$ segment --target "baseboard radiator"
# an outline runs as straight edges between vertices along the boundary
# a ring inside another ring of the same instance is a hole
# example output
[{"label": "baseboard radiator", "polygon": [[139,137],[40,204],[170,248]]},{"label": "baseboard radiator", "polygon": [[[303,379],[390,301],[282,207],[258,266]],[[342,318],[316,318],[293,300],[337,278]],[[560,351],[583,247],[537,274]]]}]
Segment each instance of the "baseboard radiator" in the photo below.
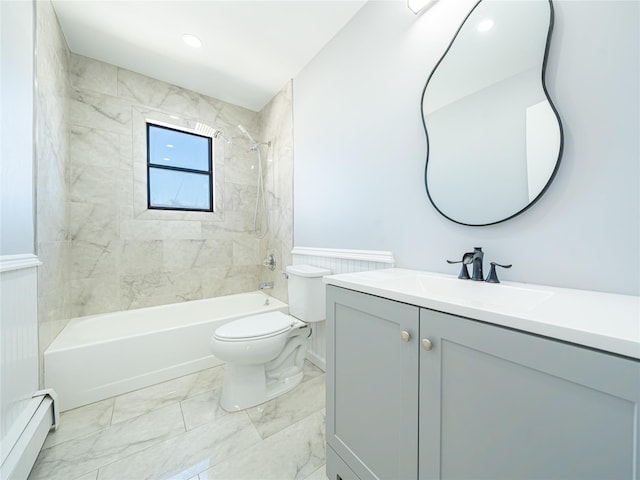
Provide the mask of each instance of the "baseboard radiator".
[{"label": "baseboard radiator", "polygon": [[26,480],[32,468],[49,431],[56,428],[59,422],[59,416],[56,406],[56,394],[52,389],[36,392],[18,420],[14,424],[10,432],[3,438],[0,447],[2,462],[0,469],[0,480]]}]

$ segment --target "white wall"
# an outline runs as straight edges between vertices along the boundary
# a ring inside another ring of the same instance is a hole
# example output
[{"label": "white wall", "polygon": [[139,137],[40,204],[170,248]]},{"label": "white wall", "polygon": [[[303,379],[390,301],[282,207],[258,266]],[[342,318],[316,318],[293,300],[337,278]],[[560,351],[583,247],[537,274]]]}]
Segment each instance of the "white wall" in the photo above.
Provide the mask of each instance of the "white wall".
[{"label": "white wall", "polygon": [[0,97],[1,101],[0,142],[1,187],[0,236],[0,255],[11,255],[34,252],[33,177],[33,49],[34,45],[33,32],[33,2],[4,2],[0,5],[1,39]]},{"label": "white wall", "polygon": [[458,270],[444,263],[479,245],[485,248],[485,260],[515,264],[511,270],[502,273],[502,279],[631,294],[640,294],[640,208],[639,115],[640,3],[623,1],[555,1],[555,24],[546,76],[549,93],[560,114],[564,130],[564,152],[560,169],[551,187],[537,204],[509,222],[487,227],[464,227],[442,218],[429,203],[423,183],[426,148],[420,113],[420,100],[425,81],[475,0],[441,1],[420,17],[413,16],[401,1],[370,1],[294,80],[294,246],[392,250],[398,267],[453,273]]},{"label": "white wall", "polygon": [[38,260],[34,253],[34,231],[33,142],[34,122],[33,108],[34,86],[34,3],[29,1],[4,2],[0,3],[1,35],[1,162],[1,170],[0,295],[0,458],[4,471],[10,463],[7,459],[21,433],[31,417],[31,397],[38,387],[37,269]]}]

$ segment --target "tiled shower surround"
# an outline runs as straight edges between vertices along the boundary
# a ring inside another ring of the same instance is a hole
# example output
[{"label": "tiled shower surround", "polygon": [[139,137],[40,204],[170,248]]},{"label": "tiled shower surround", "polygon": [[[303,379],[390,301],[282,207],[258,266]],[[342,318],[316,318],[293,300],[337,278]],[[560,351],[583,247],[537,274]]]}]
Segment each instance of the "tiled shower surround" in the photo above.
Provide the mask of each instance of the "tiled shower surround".
[{"label": "tiled shower surround", "polygon": [[[261,264],[266,255],[266,243],[252,233],[257,180],[256,154],[250,151],[236,126],[241,123],[258,138],[263,138],[263,127],[256,113],[107,64],[76,55],[71,55],[70,152],[69,165],[72,315],[76,316],[198,299],[256,289],[266,269]],[[234,142],[247,147],[240,148],[219,140],[214,140],[215,213],[146,210],[146,146],[145,127],[147,119],[191,127],[199,122],[224,131],[227,136],[237,136]],[[290,102],[280,101],[278,115],[289,115]],[[281,214],[272,219],[274,231],[280,231]],[[269,188],[270,206],[277,201],[273,188]],[[269,163],[272,169],[281,161],[272,157]],[[269,158],[267,147],[263,147],[264,156]],[[270,127],[269,133],[281,133]],[[280,95],[288,97],[286,88]]]},{"label": "tiled shower surround", "polygon": [[[253,290],[262,282],[275,281],[274,296],[286,301],[286,283],[280,272],[290,260],[292,221],[292,118],[290,82],[258,113],[111,65],[69,52],[49,1],[37,1],[37,60],[38,106],[37,169],[37,232],[38,254],[43,263],[39,273],[40,350],[44,350],[71,317],[185,301]],[[145,123],[147,119],[189,127],[201,123],[222,131],[241,147],[214,140],[215,213],[146,210],[146,152]],[[264,239],[253,234],[253,218],[257,187],[257,157],[236,125],[241,124],[258,140],[271,141],[271,147],[261,146],[270,228]],[[269,252],[276,254],[278,269],[273,272],[261,265]]]},{"label": "tiled shower surround", "polygon": [[71,314],[70,275],[69,261],[70,255],[70,243],[68,237],[69,215],[67,169],[69,146],[68,124],[69,64],[70,54],[50,1],[37,1],[36,6],[36,44],[37,48],[36,63],[37,92],[35,97],[36,125],[35,155],[36,161],[36,252],[42,265],[38,267],[38,300],[39,352],[43,351],[69,320]]}]

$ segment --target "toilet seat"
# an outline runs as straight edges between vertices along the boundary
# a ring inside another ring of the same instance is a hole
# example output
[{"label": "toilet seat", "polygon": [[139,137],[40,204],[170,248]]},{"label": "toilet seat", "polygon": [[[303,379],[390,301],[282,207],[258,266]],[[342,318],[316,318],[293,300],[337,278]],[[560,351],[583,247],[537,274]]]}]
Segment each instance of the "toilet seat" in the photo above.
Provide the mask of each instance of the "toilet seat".
[{"label": "toilet seat", "polygon": [[278,311],[245,317],[235,320],[221,326],[215,330],[214,338],[221,341],[234,342],[257,340],[271,337],[279,335],[291,329],[295,322],[295,318]]}]

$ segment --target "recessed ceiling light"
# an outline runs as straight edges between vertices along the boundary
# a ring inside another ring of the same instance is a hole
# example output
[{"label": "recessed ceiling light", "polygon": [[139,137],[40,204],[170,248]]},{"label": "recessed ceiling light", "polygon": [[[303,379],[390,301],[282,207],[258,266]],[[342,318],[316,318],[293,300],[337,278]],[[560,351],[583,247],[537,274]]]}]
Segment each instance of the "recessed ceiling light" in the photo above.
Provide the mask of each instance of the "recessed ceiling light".
[{"label": "recessed ceiling light", "polygon": [[168,157],[164,157],[163,160],[163,161],[168,162],[172,161],[170,160],[172,159]]},{"label": "recessed ceiling light", "polygon": [[491,19],[485,19],[478,24],[477,29],[480,32],[485,32],[491,29],[494,25],[494,21]]},{"label": "recessed ceiling light", "polygon": [[183,34],[183,41],[188,45],[195,48],[198,48],[202,46],[202,42],[201,41],[197,36],[190,34]]},{"label": "recessed ceiling light", "polygon": [[172,148],[175,146],[172,144],[166,144],[166,147],[168,148]]}]

